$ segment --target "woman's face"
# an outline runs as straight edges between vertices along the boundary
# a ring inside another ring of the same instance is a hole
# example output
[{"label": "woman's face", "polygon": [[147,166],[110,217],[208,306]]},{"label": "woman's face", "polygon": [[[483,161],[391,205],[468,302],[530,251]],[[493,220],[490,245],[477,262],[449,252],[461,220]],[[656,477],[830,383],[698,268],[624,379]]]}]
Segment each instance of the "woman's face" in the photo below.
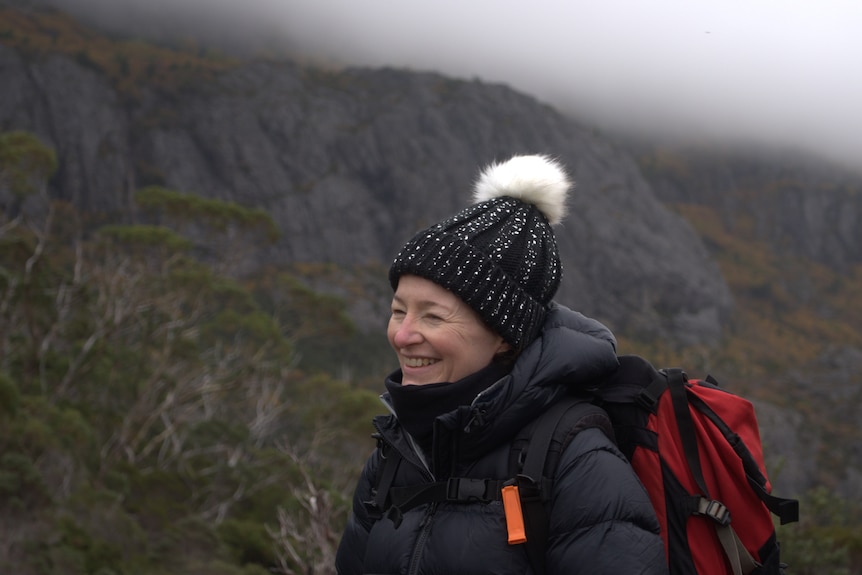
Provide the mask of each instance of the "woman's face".
[{"label": "woman's face", "polygon": [[430,281],[414,275],[401,276],[392,301],[390,318],[387,331],[389,342],[397,354],[403,375],[402,385],[413,385],[456,381],[489,365],[495,355],[510,348],[499,335],[490,329],[472,309],[453,293]]}]

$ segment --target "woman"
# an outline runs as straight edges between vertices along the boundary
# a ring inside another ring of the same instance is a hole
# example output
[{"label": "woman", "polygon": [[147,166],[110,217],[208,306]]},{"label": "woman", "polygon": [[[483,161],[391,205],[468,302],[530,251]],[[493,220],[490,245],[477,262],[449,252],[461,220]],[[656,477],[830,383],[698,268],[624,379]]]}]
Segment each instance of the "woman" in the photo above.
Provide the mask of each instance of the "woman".
[{"label": "woman", "polygon": [[[385,512],[378,489],[383,474],[392,490],[408,490],[453,478],[510,478],[511,443],[519,431],[576,387],[593,383],[617,367],[614,336],[601,324],[552,301],[562,274],[552,227],[563,219],[569,180],[560,165],[545,156],[517,156],[506,162],[488,167],[477,182],[472,206],[416,235],[401,249],[388,274],[394,291],[387,334],[401,367],[386,379],[384,400],[393,414],[374,418],[380,445],[367,461],[354,496],[353,510],[338,550],[336,565],[339,574],[381,573],[454,574],[534,572],[523,544],[508,542],[506,512],[500,501],[430,501]],[[545,566],[548,573],[631,574],[666,573],[665,559],[657,522],[644,489],[623,456],[600,430],[587,428],[576,435],[560,458],[552,488]],[[399,463],[383,470],[395,454]]]}]

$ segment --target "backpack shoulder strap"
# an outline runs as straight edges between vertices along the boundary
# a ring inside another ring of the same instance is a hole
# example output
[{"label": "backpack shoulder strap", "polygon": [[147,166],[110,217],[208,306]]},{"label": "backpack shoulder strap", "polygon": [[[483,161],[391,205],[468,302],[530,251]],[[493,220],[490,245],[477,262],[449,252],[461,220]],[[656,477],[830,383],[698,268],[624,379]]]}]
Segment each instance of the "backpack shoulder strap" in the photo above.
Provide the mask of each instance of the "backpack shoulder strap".
[{"label": "backpack shoulder strap", "polygon": [[[545,572],[545,553],[549,536],[549,516],[547,504],[550,497],[553,478],[561,455],[571,441],[581,430],[594,427],[602,430],[609,438],[614,439],[613,429],[609,418],[603,409],[580,397],[567,397],[555,404],[522,431],[519,437],[528,436],[528,445],[518,458],[518,463],[524,463],[515,475],[520,497],[526,535],[525,548],[534,572],[538,575]],[[558,452],[551,447],[554,441],[560,446]]]},{"label": "backpack shoulder strap", "polygon": [[370,515],[374,520],[378,519],[388,510],[390,501],[389,493],[398,468],[401,462],[401,457],[399,453],[384,441],[382,435],[375,433],[372,437],[376,439],[381,460],[375,476],[375,480],[372,490],[372,498],[368,501],[363,502]]},{"label": "backpack shoulder strap", "polygon": [[[614,435],[610,420],[605,411],[585,397],[568,396],[554,404],[545,412],[525,428],[520,435],[529,437],[529,443],[523,458],[523,465],[518,474],[537,481],[546,475],[546,463],[552,443],[555,439],[560,445],[561,453],[578,432],[584,429],[595,427],[601,429],[609,438],[614,439]],[[554,472],[551,468],[549,476]]]}]

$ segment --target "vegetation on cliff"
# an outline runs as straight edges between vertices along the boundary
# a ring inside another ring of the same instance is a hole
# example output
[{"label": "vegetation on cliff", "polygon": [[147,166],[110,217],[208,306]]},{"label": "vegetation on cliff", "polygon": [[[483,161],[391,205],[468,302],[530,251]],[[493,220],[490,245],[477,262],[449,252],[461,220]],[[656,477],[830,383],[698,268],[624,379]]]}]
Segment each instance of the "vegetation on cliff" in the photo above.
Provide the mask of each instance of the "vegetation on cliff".
[{"label": "vegetation on cliff", "polygon": [[[307,337],[328,332],[348,343],[352,330],[339,301],[314,295],[283,271],[241,281],[216,271],[230,256],[208,265],[193,257],[196,241],[160,224],[91,227],[73,207],[47,198],[46,183],[55,165],[52,152],[26,133],[11,133],[0,136],[0,170],[3,204],[0,219],[0,536],[0,569],[17,573],[267,573],[271,567],[285,573],[329,568],[347,508],[346,497],[370,445],[368,421],[378,409],[377,395],[320,371],[305,373],[294,350]],[[212,228],[208,238],[231,229],[233,246],[270,227],[261,214],[168,191],[142,190],[140,198],[152,210],[167,213],[196,228]],[[182,215],[169,208],[183,198]]]}]

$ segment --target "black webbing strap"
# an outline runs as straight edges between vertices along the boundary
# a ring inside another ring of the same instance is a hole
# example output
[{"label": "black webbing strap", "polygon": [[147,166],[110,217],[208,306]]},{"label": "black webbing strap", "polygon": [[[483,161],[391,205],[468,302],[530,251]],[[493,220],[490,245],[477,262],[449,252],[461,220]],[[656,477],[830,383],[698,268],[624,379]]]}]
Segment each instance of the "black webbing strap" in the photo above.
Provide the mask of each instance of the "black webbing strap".
[{"label": "black webbing strap", "polygon": [[472,502],[489,502],[502,499],[501,490],[507,481],[492,479],[460,478],[450,478],[446,481],[404,486],[392,486],[397,469],[402,459],[395,449],[391,449],[384,456],[384,463],[372,502],[375,512],[392,520],[396,528],[400,525],[403,513],[422,504],[442,501],[467,503]]},{"label": "black webbing strap", "polygon": [[[754,491],[770,512],[778,517],[782,525],[798,521],[798,500],[778,497],[771,494],[766,490],[766,480],[750,451],[740,437],[734,432],[729,427],[707,403],[697,396],[692,396],[689,400],[696,409],[710,419],[716,428],[720,430],[741,460],[745,471],[748,482]],[[713,378],[711,383],[717,383]]]},{"label": "black webbing strap", "polygon": [[764,486],[749,476],[747,476],[750,485],[761,500],[769,510],[779,518],[781,525],[799,521],[799,501],[795,499],[777,497],[769,493]]},{"label": "black webbing strap", "polygon": [[545,574],[545,554],[549,531],[549,520],[542,490],[542,482],[546,458],[557,426],[572,405],[568,402],[558,401],[538,419],[531,436],[521,472],[516,478],[520,497],[526,537],[525,549],[535,574]]},{"label": "black webbing strap", "polygon": [[571,409],[584,404],[580,402],[559,401],[551,405],[549,409],[538,418],[529,441],[527,452],[521,472],[523,476],[538,483],[543,476],[546,458],[555,432],[560,421],[564,418],[566,413]]},{"label": "black webbing strap", "polygon": [[696,438],[696,432],[690,411],[687,393],[685,386],[686,378],[684,372],[676,367],[664,370],[667,376],[667,384],[670,393],[679,434],[687,462],[702,495],[708,498],[709,494],[703,475]]},{"label": "black webbing strap", "polygon": [[377,511],[382,512],[387,509],[387,500],[391,486],[401,460],[400,454],[393,448],[386,446],[381,449],[381,454],[383,458],[383,466],[374,496],[373,503]]},{"label": "black webbing strap", "polygon": [[500,500],[504,480],[455,477],[448,480],[424,484],[390,488],[390,502],[393,507],[397,507],[403,512],[423,504],[433,502],[455,502],[460,503],[481,502],[486,503]]},{"label": "black webbing strap", "polygon": [[634,397],[635,403],[642,408],[654,414],[657,412],[659,400],[664,391],[668,388],[669,382],[668,378],[663,374],[656,372],[649,385],[642,388]]}]

